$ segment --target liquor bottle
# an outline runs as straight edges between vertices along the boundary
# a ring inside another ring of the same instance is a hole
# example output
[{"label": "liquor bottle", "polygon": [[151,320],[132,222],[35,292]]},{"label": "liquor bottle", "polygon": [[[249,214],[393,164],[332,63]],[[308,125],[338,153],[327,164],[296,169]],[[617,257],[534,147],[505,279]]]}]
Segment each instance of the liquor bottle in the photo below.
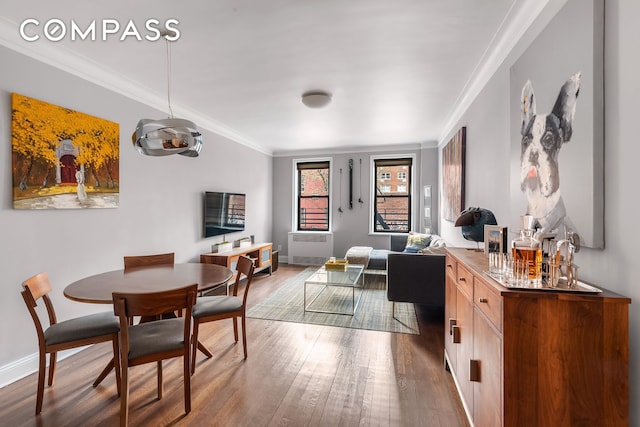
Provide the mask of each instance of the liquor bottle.
[{"label": "liquor bottle", "polygon": [[525,261],[528,265],[528,273],[529,285],[536,287],[541,286],[542,282],[542,267],[543,259],[541,242],[535,238],[535,234],[536,230],[534,229],[535,219],[532,215],[521,215],[522,227],[519,238],[512,240],[512,253],[514,261],[519,260]]}]

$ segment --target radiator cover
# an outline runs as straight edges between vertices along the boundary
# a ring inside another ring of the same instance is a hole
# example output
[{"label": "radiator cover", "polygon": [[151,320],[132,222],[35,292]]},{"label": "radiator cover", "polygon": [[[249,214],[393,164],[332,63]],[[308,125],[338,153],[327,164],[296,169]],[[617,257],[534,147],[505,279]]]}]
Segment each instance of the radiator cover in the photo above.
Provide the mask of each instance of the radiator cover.
[{"label": "radiator cover", "polygon": [[294,232],[288,232],[288,260],[289,264],[309,265],[323,265],[333,253],[333,233],[316,233]]}]

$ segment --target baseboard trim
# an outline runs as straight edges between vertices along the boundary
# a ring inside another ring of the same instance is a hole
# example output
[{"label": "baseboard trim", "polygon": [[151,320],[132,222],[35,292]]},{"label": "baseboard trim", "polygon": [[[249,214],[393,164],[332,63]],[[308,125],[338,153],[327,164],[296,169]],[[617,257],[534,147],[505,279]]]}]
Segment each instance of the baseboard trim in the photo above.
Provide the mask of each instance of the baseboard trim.
[{"label": "baseboard trim", "polygon": [[[38,371],[38,353],[34,353],[27,356],[0,367],[0,388],[3,388],[13,383]],[[59,362],[91,346],[85,346],[59,352],[57,358],[58,362]]]}]

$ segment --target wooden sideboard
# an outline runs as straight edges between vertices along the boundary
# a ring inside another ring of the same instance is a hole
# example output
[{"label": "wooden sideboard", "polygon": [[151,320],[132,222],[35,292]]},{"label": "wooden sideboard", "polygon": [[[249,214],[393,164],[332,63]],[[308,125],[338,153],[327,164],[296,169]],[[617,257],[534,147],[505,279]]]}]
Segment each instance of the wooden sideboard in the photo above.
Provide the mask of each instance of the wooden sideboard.
[{"label": "wooden sideboard", "polygon": [[450,369],[469,418],[475,427],[494,426],[628,426],[629,420],[628,319],[630,299],[606,290],[596,294],[552,291],[510,290],[485,274],[488,269],[488,260],[484,253],[462,248],[448,248],[446,262],[445,345],[445,366]]},{"label": "wooden sideboard", "polygon": [[213,253],[200,254],[200,263],[216,264],[224,266],[232,270],[234,274],[230,282],[235,281],[236,269],[238,258],[242,255],[249,257],[254,261],[255,268],[254,272],[258,272],[268,269],[271,275],[272,261],[272,243],[257,243],[249,246],[241,247],[236,247],[229,251]]}]

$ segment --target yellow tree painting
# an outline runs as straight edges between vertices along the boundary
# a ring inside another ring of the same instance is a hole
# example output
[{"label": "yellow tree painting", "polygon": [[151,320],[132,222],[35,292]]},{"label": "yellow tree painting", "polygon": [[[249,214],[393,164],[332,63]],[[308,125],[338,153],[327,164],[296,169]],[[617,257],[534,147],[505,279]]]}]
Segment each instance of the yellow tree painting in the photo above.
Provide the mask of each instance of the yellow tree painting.
[{"label": "yellow tree painting", "polygon": [[116,208],[119,203],[119,124],[21,95],[12,93],[12,131],[13,193],[14,209]]}]

